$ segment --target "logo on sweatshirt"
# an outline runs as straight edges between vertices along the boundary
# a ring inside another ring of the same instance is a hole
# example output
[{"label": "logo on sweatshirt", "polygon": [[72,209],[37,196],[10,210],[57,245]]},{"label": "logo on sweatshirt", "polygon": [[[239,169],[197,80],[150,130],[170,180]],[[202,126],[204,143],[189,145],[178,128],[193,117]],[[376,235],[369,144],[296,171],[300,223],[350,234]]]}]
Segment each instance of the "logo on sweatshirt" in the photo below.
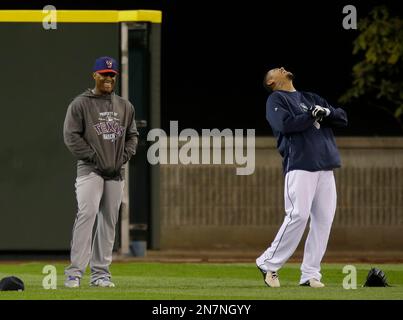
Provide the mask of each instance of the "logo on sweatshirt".
[{"label": "logo on sweatshirt", "polygon": [[119,138],[123,135],[125,129],[120,123],[117,112],[101,112],[98,119],[101,122],[99,122],[93,126],[98,136],[102,135],[104,140],[109,140],[112,142]]},{"label": "logo on sweatshirt", "polygon": [[304,112],[308,112],[309,108],[303,103],[300,103],[299,105],[302,111]]}]

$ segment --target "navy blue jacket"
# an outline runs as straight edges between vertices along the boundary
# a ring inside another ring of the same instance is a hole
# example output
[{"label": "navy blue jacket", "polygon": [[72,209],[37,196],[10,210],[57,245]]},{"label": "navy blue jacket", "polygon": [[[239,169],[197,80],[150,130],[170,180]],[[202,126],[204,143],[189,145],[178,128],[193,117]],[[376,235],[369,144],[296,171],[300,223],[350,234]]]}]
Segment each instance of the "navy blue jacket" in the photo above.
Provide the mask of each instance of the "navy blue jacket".
[{"label": "navy blue jacket", "polygon": [[[266,117],[277,139],[277,147],[283,159],[283,164],[284,174],[293,170],[303,170],[310,171],[331,170],[341,166],[340,156],[334,138],[332,127],[341,127],[347,125],[347,115],[343,109],[330,106],[326,100],[316,94],[312,93],[299,91],[291,92],[280,90],[275,90],[268,98],[266,105]],[[319,130],[314,124],[315,120],[312,116],[312,111],[315,105],[319,105],[330,110],[330,114],[321,121]]]}]

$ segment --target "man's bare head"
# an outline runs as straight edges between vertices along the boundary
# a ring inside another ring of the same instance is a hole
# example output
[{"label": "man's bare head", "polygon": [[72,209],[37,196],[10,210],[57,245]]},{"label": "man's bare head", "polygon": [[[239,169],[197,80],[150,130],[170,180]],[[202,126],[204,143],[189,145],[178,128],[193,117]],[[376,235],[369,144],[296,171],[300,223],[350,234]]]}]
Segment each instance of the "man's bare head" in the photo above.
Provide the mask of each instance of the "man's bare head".
[{"label": "man's bare head", "polygon": [[265,76],[263,82],[264,87],[269,91],[279,90],[283,88],[284,86],[291,85],[292,87],[292,80],[294,79],[294,75],[291,72],[287,71],[282,67],[278,68],[275,68],[268,71]]}]

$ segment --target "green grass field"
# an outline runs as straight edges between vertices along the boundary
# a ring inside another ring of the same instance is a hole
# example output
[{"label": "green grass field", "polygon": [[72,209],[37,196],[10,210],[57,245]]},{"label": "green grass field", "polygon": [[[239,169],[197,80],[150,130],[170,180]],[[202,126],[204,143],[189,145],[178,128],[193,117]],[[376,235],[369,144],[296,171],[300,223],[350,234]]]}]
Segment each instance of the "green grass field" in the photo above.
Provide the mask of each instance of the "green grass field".
[{"label": "green grass field", "polygon": [[[288,264],[281,269],[279,273],[282,288],[269,288],[264,285],[261,275],[253,263],[248,264],[244,263],[198,263],[114,263],[111,268],[116,288],[94,288],[89,286],[89,276],[87,272],[79,289],[68,289],[63,286],[64,277],[63,272],[66,264],[46,262],[33,262],[17,264],[0,263],[0,278],[12,275],[19,277],[24,281],[26,289],[22,292],[16,292],[4,291],[0,292],[0,299],[36,300],[57,299],[69,300],[78,299],[102,299],[110,300],[114,299],[167,300],[193,300],[197,299],[206,300],[214,299],[219,300],[236,300],[308,299],[312,300],[319,299],[363,300],[372,299],[403,299],[403,264],[382,264],[376,266],[385,271],[389,283],[394,287],[380,288],[364,288],[362,285],[371,266],[367,264],[355,264],[357,271],[357,289],[344,290],[342,285],[345,275],[342,271],[344,265],[338,264],[326,264],[322,266],[323,281],[327,287],[319,289],[298,286],[299,274],[299,264]],[[53,264],[57,270],[57,289],[43,289],[42,280],[46,275],[41,272],[46,264]]]}]

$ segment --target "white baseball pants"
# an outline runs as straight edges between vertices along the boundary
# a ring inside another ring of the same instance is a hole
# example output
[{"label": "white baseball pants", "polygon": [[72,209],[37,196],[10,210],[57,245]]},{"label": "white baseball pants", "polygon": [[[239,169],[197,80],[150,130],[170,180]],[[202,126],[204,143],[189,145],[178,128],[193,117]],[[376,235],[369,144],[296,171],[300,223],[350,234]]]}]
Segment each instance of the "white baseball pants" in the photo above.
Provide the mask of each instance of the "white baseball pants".
[{"label": "white baseball pants", "polygon": [[[115,227],[118,220],[119,212],[123,194],[124,181],[105,180],[95,173],[90,173],[89,175],[77,177],[75,186],[78,206],[78,211],[74,225],[71,246],[71,264],[65,270],[65,275],[82,277],[89,263],[91,271],[91,283],[102,277],[110,277],[109,265],[111,264],[113,248],[115,237]],[[97,226],[93,239],[93,228],[97,217]]]},{"label": "white baseball pants", "polygon": [[301,170],[294,170],[287,173],[285,177],[285,186],[284,191],[286,216],[274,240],[266,251],[261,256],[256,259],[256,264],[262,269],[268,271],[276,271],[280,269],[292,255],[295,251],[304,233],[308,219],[310,218],[310,226],[305,245],[303,261],[301,267],[301,273],[300,284],[304,283],[312,278],[320,280],[322,276],[320,272],[320,264],[326,250],[330,232],[336,208],[337,196],[333,171],[320,171],[312,172]]}]

